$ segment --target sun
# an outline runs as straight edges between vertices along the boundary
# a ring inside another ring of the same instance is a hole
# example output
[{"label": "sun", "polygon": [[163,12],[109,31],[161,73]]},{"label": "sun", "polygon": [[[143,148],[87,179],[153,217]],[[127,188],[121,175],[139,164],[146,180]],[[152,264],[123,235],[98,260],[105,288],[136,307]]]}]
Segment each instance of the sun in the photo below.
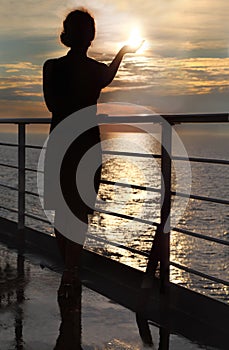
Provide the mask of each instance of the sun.
[{"label": "sun", "polygon": [[143,39],[142,38],[140,34],[140,30],[137,28],[133,28],[130,34],[128,41],[128,45],[135,47],[139,46],[141,43]]},{"label": "sun", "polygon": [[147,47],[146,42],[142,36],[141,37],[140,29],[137,27],[135,27],[131,29],[130,35],[127,41],[127,45],[129,45],[133,47],[133,48],[137,47],[136,48],[140,46],[140,47],[137,51],[138,53],[142,53],[146,48]]}]

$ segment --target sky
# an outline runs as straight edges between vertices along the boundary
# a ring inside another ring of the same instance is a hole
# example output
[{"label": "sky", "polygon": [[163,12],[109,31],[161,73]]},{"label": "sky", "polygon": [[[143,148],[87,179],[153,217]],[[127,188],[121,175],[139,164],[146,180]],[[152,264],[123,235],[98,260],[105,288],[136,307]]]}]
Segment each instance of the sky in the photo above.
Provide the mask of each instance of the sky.
[{"label": "sky", "polygon": [[103,90],[99,102],[120,102],[124,104],[136,104],[158,113],[181,113],[228,112],[229,108],[229,0],[143,0],[111,0],[83,1],[43,0],[38,1],[32,0],[1,0],[0,31],[0,117],[49,117],[50,115],[45,106],[42,93],[42,65],[46,59],[65,55],[67,50],[59,41],[59,35],[61,31],[63,19],[70,10],[83,5],[94,15],[96,22],[96,39],[89,51],[89,55],[100,61],[109,64],[123,43],[127,42],[132,30],[137,28],[147,44],[145,50],[134,55],[126,55],[115,79],[112,84]]}]

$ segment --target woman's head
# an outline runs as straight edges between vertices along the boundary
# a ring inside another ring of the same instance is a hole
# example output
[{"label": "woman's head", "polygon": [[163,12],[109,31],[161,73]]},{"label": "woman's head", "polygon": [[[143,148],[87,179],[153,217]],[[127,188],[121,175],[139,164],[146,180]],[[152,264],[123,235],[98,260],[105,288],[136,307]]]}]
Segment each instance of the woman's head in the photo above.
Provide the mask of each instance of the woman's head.
[{"label": "woman's head", "polygon": [[63,30],[60,36],[60,40],[65,46],[78,49],[86,49],[89,47],[95,36],[95,22],[93,17],[89,14],[87,10],[83,9],[78,9],[70,12],[67,16],[63,23]]}]

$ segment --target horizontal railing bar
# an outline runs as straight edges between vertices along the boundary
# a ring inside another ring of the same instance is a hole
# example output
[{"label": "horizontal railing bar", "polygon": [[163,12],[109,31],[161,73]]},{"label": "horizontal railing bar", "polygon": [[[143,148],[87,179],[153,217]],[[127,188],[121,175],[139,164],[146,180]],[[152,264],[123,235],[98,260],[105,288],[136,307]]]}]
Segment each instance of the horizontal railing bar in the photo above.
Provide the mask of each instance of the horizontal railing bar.
[{"label": "horizontal railing bar", "polygon": [[[172,160],[176,160],[187,161],[205,163],[220,164],[225,165],[229,165],[229,160],[224,160],[208,158],[201,158],[191,157],[187,158],[187,157],[176,156],[172,156]],[[149,154],[129,152],[113,151],[104,151],[101,153],[109,155],[128,156],[146,158],[153,158],[160,159],[162,155],[156,154]],[[36,149],[40,149],[39,150],[43,148],[42,146],[32,145],[25,145],[26,148]],[[5,143],[0,143],[0,145],[11,146],[19,147],[18,146],[17,144]]]},{"label": "horizontal railing bar", "polygon": [[[225,285],[229,285],[229,282],[226,281],[213,276],[208,275],[198,271],[179,264],[174,262],[170,261],[170,265],[174,266],[175,267],[186,271],[187,272],[200,276],[218,283],[221,283]],[[131,252],[145,257],[149,257],[149,253],[142,252],[130,247],[123,246],[122,244],[114,243],[116,242],[111,242],[107,240],[100,237],[95,237],[95,236],[91,234],[87,234],[87,237],[94,240],[103,242],[113,246],[127,250]]]},{"label": "horizontal railing bar", "polygon": [[143,186],[131,184],[124,183],[111,181],[107,180],[100,180],[100,183],[109,185],[113,185],[121,187],[130,187],[134,189],[137,189],[145,191],[161,193],[161,190],[156,188],[154,188]]},{"label": "horizontal railing bar", "polygon": [[185,193],[173,191],[171,191],[171,195],[176,196],[187,198],[189,198],[199,200],[215,203],[228,205],[229,204],[229,200],[220,199],[211,197],[207,197],[195,195],[190,194],[190,195]]},{"label": "horizontal railing bar", "polygon": [[[184,193],[176,192],[172,191],[171,194],[175,196],[185,197],[188,198],[200,200],[222,204],[228,205],[229,203],[229,201],[227,200],[218,199],[209,197],[205,197],[193,195],[189,195]],[[114,182],[106,180],[101,180],[100,183],[111,185],[116,185],[122,187],[129,187],[141,190],[159,193],[162,191],[159,189],[148,187],[141,186],[129,184]],[[3,184],[0,183],[0,186],[3,187],[14,190],[18,190],[17,188]],[[36,170],[27,168],[26,170],[37,172]],[[26,193],[31,194],[33,193],[28,193],[28,191],[26,191]]]},{"label": "horizontal railing bar", "polygon": [[44,173],[44,171],[41,171],[36,169],[28,168],[26,166],[25,171],[29,171],[39,173]]},{"label": "horizontal railing bar", "polygon": [[[225,165],[229,165],[229,160],[225,160],[208,158],[201,158],[191,157],[187,158],[187,157],[176,156],[172,156],[172,160],[176,160],[187,161],[205,163],[220,164]],[[113,151],[104,151],[101,153],[111,155],[129,156],[136,157],[149,158],[153,158],[160,159],[162,155],[156,154],[149,154],[129,152]],[[25,145],[26,148],[36,149],[40,149],[39,150],[43,148],[42,146],[32,145]],[[5,143],[0,143],[0,145],[11,146],[19,147],[18,146],[17,144]]]},{"label": "horizontal railing bar", "polygon": [[226,123],[229,121],[229,117],[228,113],[216,113],[206,114],[208,113],[200,114],[194,114],[189,114],[153,114],[151,115],[147,114],[141,115],[135,116],[137,115],[127,116],[107,116],[102,115],[98,116],[98,123],[104,123],[111,124],[115,123],[119,124],[124,123],[159,123],[165,120],[170,124],[189,123]]},{"label": "horizontal railing bar", "polygon": [[50,221],[47,220],[33,215],[31,214],[25,213],[25,216],[33,219],[39,221],[50,224]]},{"label": "horizontal railing bar", "polygon": [[229,246],[229,241],[227,241],[217,238],[209,236],[208,236],[198,233],[186,230],[187,229],[177,228],[172,228],[172,230],[189,236],[195,237],[209,241],[210,241],[221,244],[227,246]]},{"label": "horizontal railing bar", "polygon": [[18,147],[18,144],[9,143],[1,142],[0,141],[0,146],[7,146],[14,147]]},{"label": "horizontal railing bar", "polygon": [[[170,193],[174,196],[178,196],[183,197],[200,200],[212,202],[220,204],[224,204],[228,205],[229,203],[229,201],[227,200],[220,199],[208,197],[200,196],[189,194],[182,193],[180,192],[173,191]],[[129,187],[137,189],[146,191],[155,192],[161,193],[161,190],[159,189],[148,187],[130,184],[121,183],[107,180],[101,180],[100,183],[111,185],[116,185],[122,187]]]},{"label": "horizontal railing bar", "polygon": [[149,253],[142,252],[133,248],[124,246],[124,245],[118,243],[112,242],[100,237],[98,237],[89,233],[87,233],[87,237],[93,240],[102,242],[110,245],[113,246],[129,251],[135,254],[141,255],[142,256],[149,257]]},{"label": "horizontal railing bar", "polygon": [[113,216],[129,220],[131,220],[146,224],[154,226],[158,227],[157,226],[160,224],[158,223],[144,219],[142,219],[138,218],[123,214],[107,211],[96,207],[95,210],[97,212],[98,212],[112,216]]},{"label": "horizontal railing bar", "polygon": [[36,172],[38,171],[36,169],[28,168],[26,166],[25,171]]},{"label": "horizontal railing bar", "polygon": [[[189,157],[189,158],[178,156],[172,156],[173,161],[174,160],[179,160],[195,162],[206,163],[220,164],[225,165],[229,165],[229,160],[224,160],[208,158],[203,158]],[[129,152],[111,151],[104,151],[101,153],[106,154],[114,155],[131,156],[136,157],[151,158],[155,158],[160,159],[162,155],[156,154],[149,154]],[[32,145],[25,145],[26,148],[36,149],[40,149],[39,150],[43,148],[42,146]],[[0,143],[0,145],[10,146],[14,146],[18,147],[18,145],[17,144],[5,143]]]},{"label": "horizontal railing bar", "polygon": [[3,184],[0,183],[0,187],[8,188],[9,189],[18,191],[18,188],[11,186]]},{"label": "horizontal railing bar", "polygon": [[8,167],[9,168],[18,169],[18,167],[13,165],[11,165],[4,163],[0,163],[0,166]]},{"label": "horizontal railing bar", "polygon": [[25,194],[32,195],[38,197],[39,197],[39,194],[38,194],[34,192],[29,191],[25,191]]},{"label": "horizontal railing bar", "polygon": [[[199,276],[202,277],[206,278],[215,282],[224,284],[225,285],[229,285],[229,282],[226,281],[213,276],[208,275],[198,271],[179,264],[171,261],[170,264],[171,265],[178,268]],[[94,235],[88,234],[87,235],[88,237],[94,240],[100,241],[108,244],[111,245],[121,248],[125,250],[128,250],[134,253],[147,257],[149,257],[149,253],[141,252],[132,248],[121,245],[117,243],[111,242],[99,237],[95,237]]]},{"label": "horizontal railing bar", "polygon": [[0,124],[50,124],[51,122],[51,118],[0,118]]},{"label": "horizontal railing bar", "polygon": [[150,154],[130,152],[113,151],[102,151],[103,154],[111,155],[124,156],[138,157],[145,158],[159,158],[160,160],[161,156],[162,155],[156,154]]},{"label": "horizontal railing bar", "polygon": [[218,283],[228,286],[229,286],[229,282],[225,280],[212,276],[209,275],[196,270],[179,264],[172,261],[170,261],[170,265],[175,267],[177,268],[193,274],[207,279],[212,281]]},{"label": "horizontal railing bar", "polygon": [[[217,199],[213,199],[208,197],[203,197],[191,195],[182,194],[180,193],[172,192],[172,195],[176,195],[184,197],[207,201],[222,204],[229,204],[229,201]],[[122,218],[130,220],[136,220],[136,221],[152,225],[154,224],[158,225],[158,223],[155,223],[144,219],[134,218],[133,217],[122,214],[114,213],[115,212],[100,211],[105,214],[122,217]],[[121,186],[125,187],[130,186],[137,189],[140,189],[148,191],[156,192],[160,193],[159,189],[143,187],[135,185],[131,185],[119,183],[117,183],[105,180],[101,180],[101,183],[114,185]],[[18,191],[18,188],[0,183],[0,186],[9,189]],[[38,194],[32,193],[34,192],[25,191],[25,193],[34,195],[39,196]]]},{"label": "horizontal railing bar", "polygon": [[0,208],[6,210],[16,213],[18,213],[18,210],[17,210],[10,208],[0,205]]},{"label": "horizontal railing bar", "polygon": [[[171,159],[174,160],[187,161],[205,163],[220,164],[225,165],[229,165],[229,160],[225,160],[210,158],[201,158],[191,157],[187,158],[187,157],[176,156],[172,156]],[[103,151],[102,154],[114,155],[129,156],[147,158],[152,158],[161,159],[161,155],[159,154],[155,154],[135,153],[129,152],[113,151]]]},{"label": "horizontal railing bar", "polygon": [[190,161],[192,162],[209,163],[216,164],[229,165],[229,160],[225,160],[210,158],[201,158],[191,157],[187,158],[187,157],[176,156],[172,156],[172,160]]},{"label": "horizontal railing bar", "polygon": [[38,149],[39,150],[43,148],[42,146],[34,145],[25,145],[26,148],[34,149]]},{"label": "horizontal railing bar", "polygon": [[162,117],[171,123],[227,123],[229,120],[229,114],[227,113],[212,113],[208,114],[208,113],[199,114],[193,113],[189,113],[191,114],[172,114],[174,115],[167,114],[162,115]]},{"label": "horizontal railing bar", "polygon": [[[226,123],[229,121],[229,117],[228,113],[197,113],[183,114],[178,114],[142,114],[126,116],[111,116],[102,114],[97,116],[98,123],[106,124],[115,123],[119,124],[122,123],[158,123],[164,119],[168,122],[172,124],[181,123]],[[0,123],[3,124],[50,124],[52,118],[0,118]]]}]

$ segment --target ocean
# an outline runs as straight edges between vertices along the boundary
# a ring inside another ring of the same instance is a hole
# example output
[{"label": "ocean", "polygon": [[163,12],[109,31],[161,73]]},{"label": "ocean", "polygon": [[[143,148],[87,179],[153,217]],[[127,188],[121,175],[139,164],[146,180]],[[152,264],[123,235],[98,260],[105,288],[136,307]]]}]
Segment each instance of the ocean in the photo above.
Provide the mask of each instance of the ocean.
[{"label": "ocean", "polygon": [[[229,281],[229,250],[227,246],[189,236],[172,230],[171,235],[171,253],[170,260],[177,263],[210,275]],[[184,161],[177,161],[173,163],[172,184],[172,191],[187,192],[191,173],[191,193],[195,195],[217,198],[229,200],[229,165],[210,164],[191,162],[189,169]],[[227,205],[191,199],[175,203],[172,207],[172,218],[179,218],[176,227],[229,241],[229,213]],[[147,192],[139,189],[101,184],[96,206],[104,210],[111,211],[159,223],[160,219],[160,192]],[[130,221],[101,213],[95,212],[89,227],[89,232],[94,235],[144,252],[149,252],[155,231],[155,226],[145,224],[134,220]],[[160,160],[156,158],[136,157],[104,154],[102,178],[111,181],[150,187],[160,190]],[[228,133],[222,128],[214,127],[206,129],[184,128],[177,126],[176,130],[184,145],[189,157],[199,157],[229,160],[228,144]],[[155,136],[144,133],[116,133],[107,133],[103,138],[103,150],[138,152],[160,154],[160,144]],[[229,287],[207,280],[171,266],[170,271],[171,281],[225,302],[229,302]],[[98,243],[88,238],[85,243],[86,248],[96,251],[120,262],[142,270],[146,268],[147,258],[104,243]],[[42,209],[39,198],[31,195],[26,195],[26,212],[47,219]],[[11,208],[17,209],[17,195],[15,191],[1,187],[0,205]],[[17,149],[5,146],[0,146],[0,163],[6,163],[12,165],[17,165]],[[17,186],[17,170],[1,166],[0,183],[12,186]],[[40,150],[26,148],[26,167],[37,169]],[[53,234],[53,228],[51,224],[47,224],[26,217],[26,225],[48,234]],[[26,190],[37,193],[37,182],[36,173],[26,171]],[[42,145],[46,138],[45,134],[29,133],[27,137],[27,144]],[[12,133],[1,133],[1,142],[16,142],[16,135]],[[17,215],[0,208],[0,215],[17,222]]]}]

